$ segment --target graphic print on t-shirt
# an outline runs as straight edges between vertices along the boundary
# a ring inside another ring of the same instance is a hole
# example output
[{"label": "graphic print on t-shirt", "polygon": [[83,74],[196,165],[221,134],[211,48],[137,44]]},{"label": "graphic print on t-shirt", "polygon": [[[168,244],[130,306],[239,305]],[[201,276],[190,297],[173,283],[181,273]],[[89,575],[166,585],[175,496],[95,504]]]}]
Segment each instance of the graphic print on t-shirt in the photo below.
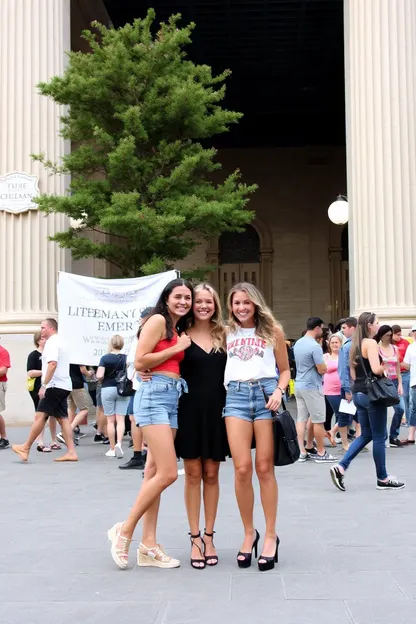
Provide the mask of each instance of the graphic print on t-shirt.
[{"label": "graphic print on t-shirt", "polygon": [[264,351],[267,345],[266,341],[260,338],[248,338],[236,339],[226,345],[229,358],[236,357],[243,361],[248,361],[255,357],[264,358]]}]

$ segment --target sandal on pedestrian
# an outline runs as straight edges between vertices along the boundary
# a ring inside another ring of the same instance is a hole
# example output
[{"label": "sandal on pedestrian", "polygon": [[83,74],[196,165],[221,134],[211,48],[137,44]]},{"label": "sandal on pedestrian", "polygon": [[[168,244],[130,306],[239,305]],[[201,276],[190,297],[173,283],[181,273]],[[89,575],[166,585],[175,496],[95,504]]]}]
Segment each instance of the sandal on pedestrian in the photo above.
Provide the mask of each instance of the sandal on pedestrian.
[{"label": "sandal on pedestrian", "polygon": [[[201,570],[205,568],[206,566],[206,559],[202,550],[198,544],[193,540],[200,538],[201,538],[200,533],[199,531],[197,535],[193,535],[189,533],[190,536],[191,546],[196,546],[199,551],[201,555],[201,559],[196,559],[191,557],[190,561],[191,565],[194,569]],[[200,540],[204,543],[202,539]]]},{"label": "sandal on pedestrian", "polygon": [[61,450],[61,445],[57,443],[53,443],[52,445],[51,443],[50,449],[53,450]]},{"label": "sandal on pedestrian", "polygon": [[[212,555],[210,556],[206,555],[206,548],[207,544],[203,538],[202,540],[204,544],[204,551],[205,561],[207,566],[214,566],[218,564],[218,556],[216,555]],[[213,540],[213,537],[215,533],[215,530],[211,533],[207,533],[205,528],[204,531],[204,536],[211,537],[211,543],[213,548],[215,548]]]},{"label": "sandal on pedestrian", "polygon": [[158,543],[155,547],[149,548],[142,543],[140,543],[137,553],[137,565],[145,567],[174,568],[180,567],[180,561],[169,556],[165,553],[162,546]]},{"label": "sandal on pedestrian", "polygon": [[47,445],[42,445],[38,444],[37,447],[36,446],[38,452],[47,453],[51,452],[51,447],[45,446]]}]

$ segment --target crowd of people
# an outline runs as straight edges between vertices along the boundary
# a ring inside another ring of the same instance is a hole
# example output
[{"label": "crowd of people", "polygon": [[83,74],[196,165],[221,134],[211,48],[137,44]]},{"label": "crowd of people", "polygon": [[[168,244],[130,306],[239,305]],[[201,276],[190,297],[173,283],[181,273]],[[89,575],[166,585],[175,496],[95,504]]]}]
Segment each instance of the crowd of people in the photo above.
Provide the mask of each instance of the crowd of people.
[{"label": "crowd of people", "polygon": [[[66,446],[64,454],[54,459],[59,462],[78,462],[76,447],[92,399],[97,415],[94,442],[108,445],[106,457],[123,458],[123,442],[127,426],[130,431],[133,456],[120,469],[145,469],[141,488],[126,519],[113,525],[108,532],[112,557],[118,568],[127,569],[130,544],[138,522],[142,519],[142,536],[137,553],[137,565],[175,569],[181,563],[166,553],[157,540],[157,524],[161,494],[178,478],[177,457],[184,459],[185,500],[190,540],[190,565],[197,571],[219,563],[214,541],[215,523],[219,498],[219,472],[221,463],[231,456],[235,475],[235,493],[241,517],[243,540],[235,561],[240,568],[251,567],[254,552],[260,572],[273,569],[277,561],[280,541],[276,531],[278,492],[274,466],[273,413],[278,410],[293,380],[297,411],[297,430],[301,463],[331,464],[330,475],[336,488],[345,491],[345,474],[353,459],[372,442],[377,490],[401,490],[405,484],[386,471],[386,444],[395,449],[415,444],[416,420],[416,345],[403,338],[400,326],[380,326],[374,313],[363,313],[358,320],[352,317],[342,320],[337,329],[325,330],[322,318],[308,318],[304,335],[291,346],[257,288],[247,282],[234,285],[227,298],[228,318],[225,322],[217,292],[206,282],[194,287],[184,279],[175,279],[165,287],[155,307],[144,310],[137,335],[128,354],[123,353],[124,341],[118,334],[111,338],[108,351],[96,368],[70,363],[60,342],[56,319],[46,318],[34,338],[35,350],[28,355],[28,388],[35,407],[35,418],[27,442],[11,447],[25,463],[35,442],[39,452],[50,452]],[[386,408],[369,400],[366,381],[368,375],[391,378],[399,397],[388,433]],[[265,527],[261,550],[259,533],[254,525],[253,450],[255,471],[259,482]],[[10,355],[0,346],[0,413],[3,409]],[[119,377],[124,370],[133,384],[128,393],[120,392]],[[327,451],[328,440],[335,447],[339,441],[345,453],[341,460]],[[0,448],[8,448],[4,419],[0,416]],[[400,425],[409,424],[407,440],[400,440]],[[44,444],[44,428],[49,421],[51,445]],[[204,531],[200,530],[201,513],[204,518]],[[416,326],[411,330],[416,339]]]}]

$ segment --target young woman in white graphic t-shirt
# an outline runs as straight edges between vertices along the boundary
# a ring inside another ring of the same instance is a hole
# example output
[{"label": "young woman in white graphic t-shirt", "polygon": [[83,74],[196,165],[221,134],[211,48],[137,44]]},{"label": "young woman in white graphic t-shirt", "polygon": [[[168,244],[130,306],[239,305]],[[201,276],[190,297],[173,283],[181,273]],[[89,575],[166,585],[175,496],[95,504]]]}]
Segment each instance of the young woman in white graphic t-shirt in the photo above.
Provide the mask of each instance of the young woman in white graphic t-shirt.
[{"label": "young woman in white graphic t-shirt", "polygon": [[[256,441],[256,451],[255,466],[260,485],[261,498],[266,524],[265,538],[258,564],[260,571],[271,570],[278,559],[279,539],[276,534],[276,521],[278,493],[274,470],[274,443],[271,411],[278,409],[290,378],[290,372],[284,335],[260,292],[250,283],[240,283],[233,287],[228,297],[229,325],[227,339],[227,362],[225,371],[226,403],[224,410],[228,438],[235,469],[235,490],[245,535],[241,549],[237,556],[238,567],[250,567],[253,549],[257,558],[259,535],[253,524],[254,495],[252,481],[253,469],[251,451],[253,433]],[[269,397],[267,404],[264,393]]]}]

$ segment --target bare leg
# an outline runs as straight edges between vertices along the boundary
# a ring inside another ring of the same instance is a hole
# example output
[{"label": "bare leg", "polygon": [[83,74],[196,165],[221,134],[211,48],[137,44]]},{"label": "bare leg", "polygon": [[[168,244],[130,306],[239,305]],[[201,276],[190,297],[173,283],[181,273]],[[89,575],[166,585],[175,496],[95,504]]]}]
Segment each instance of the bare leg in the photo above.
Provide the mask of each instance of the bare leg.
[{"label": "bare leg", "polygon": [[[185,479],[185,486],[184,490],[185,496],[185,502],[191,536],[199,533],[201,497],[202,469],[202,463],[200,459],[184,459]],[[201,553],[203,550],[203,544],[201,538],[194,538],[191,550],[191,558],[202,561],[200,564],[194,562],[193,567],[204,567],[205,563]]]},{"label": "bare leg", "polygon": [[0,413],[0,438],[5,439],[7,439],[7,436],[5,422],[4,418]]},{"label": "bare leg", "polygon": [[116,441],[115,436],[115,427],[116,417],[115,415],[111,415],[106,417],[107,421],[107,434],[110,442],[110,446],[111,450],[114,450]]},{"label": "bare leg", "polygon": [[130,513],[121,530],[121,535],[131,540],[137,524],[143,515],[166,488],[177,480],[177,464],[171,429],[170,425],[149,425],[143,428],[143,433],[154,460],[156,467],[156,472],[154,476],[147,481],[143,482],[141,489]]},{"label": "bare leg", "polygon": [[[253,432],[253,426],[250,422],[234,417],[225,417],[228,440],[232,456],[235,472],[235,492],[244,529],[245,535],[241,549],[241,552],[247,553],[251,551],[252,546],[255,536],[253,521],[254,493],[252,482],[253,466],[252,467],[251,447]],[[239,559],[244,560],[243,555]]]},{"label": "bare leg", "polygon": [[68,419],[70,424],[72,425],[72,423],[76,415],[76,410],[74,406],[73,406],[68,405]]},{"label": "bare leg", "polygon": [[78,412],[74,417],[71,422],[71,426],[73,432],[77,426],[81,424],[88,415],[88,409],[83,409]]},{"label": "bare leg", "polygon": [[121,447],[122,444],[125,431],[125,416],[123,415],[117,414],[116,416],[117,442]]},{"label": "bare leg", "polygon": [[[205,518],[205,529],[207,534],[212,534],[214,529],[217,512],[219,497],[219,481],[218,477],[219,473],[220,463],[212,460],[203,460],[203,491]],[[213,544],[213,537],[205,535],[204,540],[206,545],[205,554],[208,558],[208,563],[212,565],[215,561],[209,559],[209,556],[216,556],[216,550]]]},{"label": "bare leg", "polygon": [[55,417],[50,417],[49,420],[49,426],[51,438],[52,445],[57,443],[56,435],[57,431],[56,421]]},{"label": "bare leg", "polygon": [[296,424],[296,428],[298,437],[298,440],[300,451],[304,456],[306,452],[304,442],[305,436],[306,422],[297,420]]},{"label": "bare leg", "polygon": [[23,461],[27,461],[30,451],[31,447],[36,439],[37,439],[43,430],[47,419],[48,415],[42,412],[35,412],[35,419],[33,423],[27,440],[24,444],[20,445],[12,445],[12,450],[18,454]]},{"label": "bare leg", "polygon": [[106,418],[104,415],[103,408],[101,407],[97,407],[96,411],[97,429],[97,433],[100,433],[107,437],[107,423]]},{"label": "bare leg", "polygon": [[[149,549],[154,548],[157,544],[156,534],[157,526],[157,522],[161,497],[159,495],[145,513],[142,519],[142,543]],[[153,459],[150,449],[148,449],[145,469],[144,474],[144,483],[156,475],[156,465]],[[177,431],[176,429],[172,429],[172,438],[175,439]],[[142,432],[141,434],[142,438],[142,443],[144,437]]]},{"label": "bare leg", "polygon": [[345,451],[348,450],[349,446],[348,437],[348,427],[346,426],[344,427],[339,427],[339,432],[341,437],[342,445],[342,446]]},{"label": "bare leg", "polygon": [[[44,434],[46,426],[46,422],[45,420],[44,426],[40,434],[37,438],[35,442],[40,446],[45,446],[44,441]],[[51,420],[51,419],[52,418],[48,419]]]},{"label": "bare leg", "polygon": [[[259,480],[262,505],[266,523],[266,530],[264,543],[262,553],[265,556],[274,556],[276,545],[276,524],[278,497],[278,490],[274,468],[274,451],[273,424],[271,420],[260,420],[254,423],[254,429],[256,440],[256,457],[255,462],[256,472]],[[264,562],[261,557],[258,562]]]},{"label": "bare leg", "polygon": [[73,439],[73,434],[71,426],[69,422],[68,418],[58,418],[58,420],[65,442],[67,448],[67,452],[63,455],[59,457],[54,460],[55,462],[76,461],[78,460]]},{"label": "bare leg", "polygon": [[310,417],[309,418],[307,422],[307,448],[311,448],[313,447],[314,437],[314,427]]},{"label": "bare leg", "polygon": [[131,435],[133,443],[133,448],[135,452],[141,452],[142,448],[143,436],[141,428],[137,426],[135,420],[134,416],[130,416],[131,426]]},{"label": "bare leg", "polygon": [[318,454],[322,456],[325,452],[324,440],[326,434],[323,423],[317,423],[313,425],[314,434],[316,442]]}]

